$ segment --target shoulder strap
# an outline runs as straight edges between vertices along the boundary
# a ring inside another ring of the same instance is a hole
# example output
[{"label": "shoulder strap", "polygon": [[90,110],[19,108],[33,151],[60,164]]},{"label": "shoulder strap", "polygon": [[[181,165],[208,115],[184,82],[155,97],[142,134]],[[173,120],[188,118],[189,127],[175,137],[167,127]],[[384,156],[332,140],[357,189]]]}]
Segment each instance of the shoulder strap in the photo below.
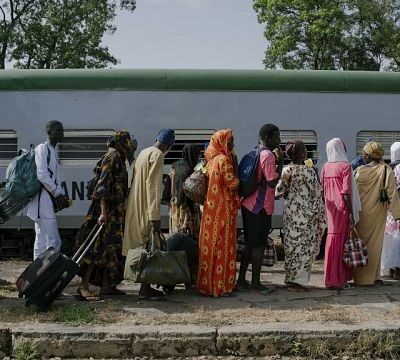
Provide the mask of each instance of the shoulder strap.
[{"label": "shoulder strap", "polygon": [[[51,152],[49,147],[45,142],[45,144],[47,148],[47,165],[49,173],[51,178],[53,178],[53,171],[51,171],[50,166],[51,156]],[[55,180],[56,186],[57,184]]]},{"label": "shoulder strap", "polygon": [[386,190],[387,176],[387,167],[385,163],[384,167],[384,171],[383,184],[383,188],[385,188]]}]

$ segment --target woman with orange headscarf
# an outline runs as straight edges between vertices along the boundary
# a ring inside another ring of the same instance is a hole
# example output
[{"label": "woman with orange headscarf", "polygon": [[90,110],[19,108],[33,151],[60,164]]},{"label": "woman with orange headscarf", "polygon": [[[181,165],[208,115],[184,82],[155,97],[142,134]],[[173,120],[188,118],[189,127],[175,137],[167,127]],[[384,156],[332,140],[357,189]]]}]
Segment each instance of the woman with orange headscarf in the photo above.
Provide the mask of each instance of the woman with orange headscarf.
[{"label": "woman with orange headscarf", "polygon": [[207,174],[209,182],[206,200],[203,210],[199,241],[199,267],[197,281],[197,289],[203,294],[216,297],[231,293],[235,285],[236,273],[236,217],[239,206],[237,167],[235,157],[232,152],[234,144],[233,133],[231,129],[217,131],[212,137],[209,145],[205,153]]}]

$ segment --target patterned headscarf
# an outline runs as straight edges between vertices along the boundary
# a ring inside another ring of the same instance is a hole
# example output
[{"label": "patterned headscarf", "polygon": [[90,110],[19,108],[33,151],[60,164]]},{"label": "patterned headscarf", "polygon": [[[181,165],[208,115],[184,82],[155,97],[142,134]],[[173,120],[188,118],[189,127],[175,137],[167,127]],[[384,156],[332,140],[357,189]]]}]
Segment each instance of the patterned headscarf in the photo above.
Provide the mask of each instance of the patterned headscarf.
[{"label": "patterned headscarf", "polygon": [[383,146],[379,143],[374,141],[370,141],[364,146],[363,151],[372,158],[376,160],[380,160],[383,158],[384,154],[384,150]]},{"label": "patterned headscarf", "polygon": [[228,145],[233,138],[233,133],[232,129],[227,129],[225,130],[221,130],[214,133],[211,138],[210,143],[207,148],[205,152],[205,157],[207,161],[209,161],[218,155],[222,154],[232,159],[232,155],[229,149]]},{"label": "patterned headscarf", "polygon": [[133,143],[129,132],[125,130],[118,130],[108,139],[107,146],[109,148],[113,148],[117,150],[120,154],[122,156],[123,160],[126,160],[130,155],[134,149]]},{"label": "patterned headscarf", "polygon": [[289,159],[292,160],[297,160],[306,150],[306,148],[304,144],[301,140],[290,140],[286,143],[285,150],[286,154]]}]

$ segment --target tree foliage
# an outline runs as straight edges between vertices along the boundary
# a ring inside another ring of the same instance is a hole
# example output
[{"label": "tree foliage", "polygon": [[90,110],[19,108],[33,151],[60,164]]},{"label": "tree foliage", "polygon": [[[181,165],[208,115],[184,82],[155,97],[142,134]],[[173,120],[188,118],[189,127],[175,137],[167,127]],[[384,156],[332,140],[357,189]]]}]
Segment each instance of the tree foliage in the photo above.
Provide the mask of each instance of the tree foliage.
[{"label": "tree foliage", "polygon": [[399,49],[400,29],[399,17],[400,9],[400,0],[254,0],[253,5],[258,17],[259,22],[265,24],[265,36],[268,42],[264,63],[266,68],[307,69],[379,70],[384,69],[396,70],[400,64],[400,53]]},{"label": "tree foliage", "polygon": [[117,6],[125,10],[134,11],[136,4],[135,0],[105,0],[0,0],[0,13],[2,17],[0,21],[0,68],[5,68],[6,62],[12,61],[15,67],[24,68],[100,68],[109,66],[117,63],[117,59],[111,55],[107,47],[102,45],[102,39],[105,33],[114,33],[116,29],[113,23],[115,19]]}]

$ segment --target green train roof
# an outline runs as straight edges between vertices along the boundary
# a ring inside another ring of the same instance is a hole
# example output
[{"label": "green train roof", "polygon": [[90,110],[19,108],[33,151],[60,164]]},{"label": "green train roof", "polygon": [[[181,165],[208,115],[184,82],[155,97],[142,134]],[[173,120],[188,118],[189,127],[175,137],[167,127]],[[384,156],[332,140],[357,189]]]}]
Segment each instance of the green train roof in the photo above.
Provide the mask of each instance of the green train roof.
[{"label": "green train roof", "polygon": [[299,92],[343,92],[400,93],[400,73],[353,71],[349,72],[341,71],[271,70],[180,70],[154,69],[102,69],[98,70],[68,69],[66,70],[0,70],[0,91],[53,90],[138,90],[197,91],[276,91]]}]

